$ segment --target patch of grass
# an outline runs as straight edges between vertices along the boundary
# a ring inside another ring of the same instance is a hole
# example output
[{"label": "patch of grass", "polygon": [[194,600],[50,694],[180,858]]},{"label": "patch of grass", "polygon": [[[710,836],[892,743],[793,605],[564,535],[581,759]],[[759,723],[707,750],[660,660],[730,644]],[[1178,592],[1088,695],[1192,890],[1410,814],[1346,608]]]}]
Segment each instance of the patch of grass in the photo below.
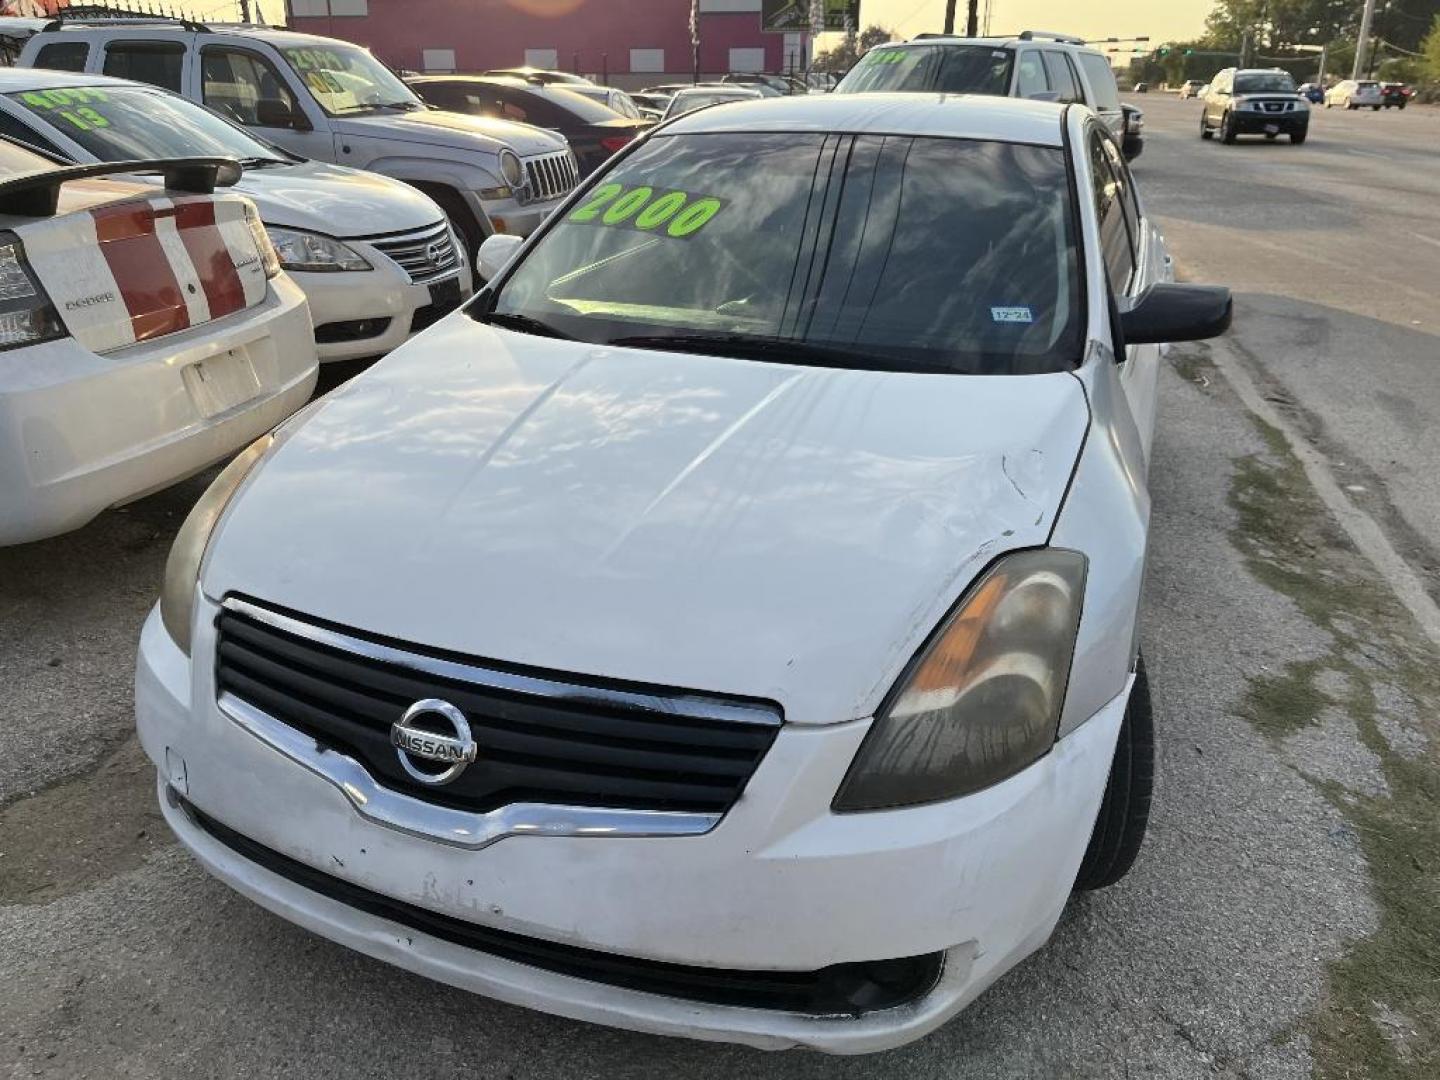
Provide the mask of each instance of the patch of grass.
[{"label": "patch of grass", "polygon": [[1217,369],[1211,358],[1208,345],[1198,344],[1171,347],[1170,361],[1173,368],[1185,380],[1205,389],[1215,380]]},{"label": "patch of grass", "polygon": [[[1373,681],[1379,671],[1405,689],[1431,716],[1440,710],[1440,653],[1424,638],[1375,571],[1351,545],[1309,485],[1280,431],[1257,419],[1268,452],[1238,461],[1229,496],[1239,518],[1231,539],[1257,579],[1294,601],[1303,614],[1331,635],[1332,646],[1324,657],[1290,664],[1282,674],[1251,679],[1241,710],[1258,730],[1278,740],[1312,721],[1326,703],[1342,706],[1354,720],[1363,742],[1380,759],[1389,787],[1389,796],[1358,795],[1330,781],[1316,785],[1354,827],[1369,867],[1380,916],[1376,933],[1351,945],[1344,956],[1330,965],[1325,997],[1304,1028],[1311,1035],[1318,1076],[1328,1080],[1433,1080],[1440,1075],[1440,759],[1433,730],[1429,753],[1408,759],[1393,750],[1379,730]],[[1334,701],[1320,690],[1315,679],[1325,669],[1345,675],[1343,700]],[[1397,1015],[1405,1018],[1403,1030],[1384,1020]]]},{"label": "patch of grass", "polygon": [[1281,675],[1251,678],[1241,708],[1242,714],[1264,733],[1275,739],[1290,735],[1315,722],[1324,706],[1331,703],[1331,699],[1316,686],[1314,680],[1317,673],[1330,665],[1322,660],[1292,662]]}]

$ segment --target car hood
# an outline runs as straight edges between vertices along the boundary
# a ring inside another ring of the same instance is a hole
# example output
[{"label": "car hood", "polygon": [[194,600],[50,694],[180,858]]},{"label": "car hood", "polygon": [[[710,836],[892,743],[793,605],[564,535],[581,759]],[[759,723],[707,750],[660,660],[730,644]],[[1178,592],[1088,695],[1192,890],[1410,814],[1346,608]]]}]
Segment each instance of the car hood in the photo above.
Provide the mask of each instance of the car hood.
[{"label": "car hood", "polygon": [[319,232],[338,237],[358,237],[420,228],[440,222],[444,215],[429,197],[404,183],[373,173],[317,162],[309,161],[292,165],[249,169],[231,190],[245,194],[255,202],[265,223]]},{"label": "car hood", "polygon": [[1070,375],[979,377],[845,371],[586,345],[495,330],[457,313],[331,396],[271,453],[233,503],[213,542],[201,585],[212,599],[235,593],[391,639],[562,672],[776,700],[793,723],[829,723],[867,716],[970,579],[1000,551],[1045,543],[1087,429],[1089,414],[1080,383]]},{"label": "car hood", "polygon": [[406,142],[450,149],[475,150],[494,154],[506,146],[522,157],[563,151],[567,144],[563,138],[547,130],[516,122],[433,109],[371,116],[338,118],[334,124],[338,134]]}]

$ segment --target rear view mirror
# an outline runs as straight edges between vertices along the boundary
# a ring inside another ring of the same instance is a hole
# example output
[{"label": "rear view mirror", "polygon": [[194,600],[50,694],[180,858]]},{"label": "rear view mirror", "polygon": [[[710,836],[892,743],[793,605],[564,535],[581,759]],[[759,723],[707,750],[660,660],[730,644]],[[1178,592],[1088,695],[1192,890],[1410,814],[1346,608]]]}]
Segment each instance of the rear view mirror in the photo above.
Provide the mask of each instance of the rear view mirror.
[{"label": "rear view mirror", "polygon": [[523,239],[517,236],[501,234],[493,234],[485,239],[479,249],[476,259],[476,274],[482,282],[489,282],[496,277],[523,244]]},{"label": "rear view mirror", "polygon": [[1121,332],[1126,345],[1176,342],[1208,339],[1221,335],[1232,323],[1232,302],[1230,291],[1223,287],[1186,284],[1161,283],[1152,286],[1140,296],[1134,307],[1121,316]]}]

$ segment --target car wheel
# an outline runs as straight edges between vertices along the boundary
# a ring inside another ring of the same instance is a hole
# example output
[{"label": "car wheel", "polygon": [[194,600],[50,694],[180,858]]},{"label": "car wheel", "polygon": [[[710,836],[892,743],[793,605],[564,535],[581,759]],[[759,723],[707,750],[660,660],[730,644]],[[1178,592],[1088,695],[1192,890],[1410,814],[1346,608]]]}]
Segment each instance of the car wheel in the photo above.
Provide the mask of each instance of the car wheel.
[{"label": "car wheel", "polygon": [[1266,136],[1267,141],[1274,141],[1278,137],[1278,133],[1266,133],[1265,138]]},{"label": "car wheel", "polygon": [[1297,145],[1303,144],[1306,140],[1308,136],[1308,128],[1305,128],[1290,132],[1290,140],[1292,144]]},{"label": "car wheel", "polygon": [[1106,788],[1092,834],[1077,875],[1074,888],[1078,891],[1088,891],[1113,885],[1126,875],[1134,863],[1146,834],[1154,780],[1154,721],[1147,675],[1142,658],[1137,662],[1135,680],[1122,722]]},{"label": "car wheel", "polygon": [[1220,133],[1221,141],[1226,144],[1233,144],[1236,140],[1236,135],[1234,119],[1232,114],[1227,112],[1222,118],[1220,128]]},{"label": "car wheel", "polygon": [[1213,134],[1207,124],[1205,114],[1203,110],[1200,119],[1200,137],[1207,140],[1212,138]]},{"label": "car wheel", "polygon": [[412,185],[422,191],[437,203],[459,235],[467,250],[469,263],[472,267],[478,248],[485,238],[484,230],[459,194],[454,190],[443,185],[424,182],[417,182]]},{"label": "car wheel", "polygon": [[1378,106],[1372,106],[1373,111],[1380,111],[1381,107],[1381,106],[1376,105]]},{"label": "car wheel", "polygon": [[1333,103],[1328,100],[1324,101],[1324,106],[1327,110],[1333,107]]},{"label": "car wheel", "polygon": [[1353,111],[1359,108],[1355,103],[1351,102],[1347,102],[1346,105],[1347,111]]}]

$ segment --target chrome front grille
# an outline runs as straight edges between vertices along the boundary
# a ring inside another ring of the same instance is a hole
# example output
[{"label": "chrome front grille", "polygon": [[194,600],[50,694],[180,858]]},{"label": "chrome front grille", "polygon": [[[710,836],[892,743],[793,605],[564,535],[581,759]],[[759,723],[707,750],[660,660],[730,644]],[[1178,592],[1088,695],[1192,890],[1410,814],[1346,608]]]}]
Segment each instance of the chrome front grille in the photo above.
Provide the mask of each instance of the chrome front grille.
[{"label": "chrome front grille", "polygon": [[454,274],[459,268],[460,260],[448,223],[441,223],[411,232],[370,239],[370,243],[402,267],[416,284],[428,283]]},{"label": "chrome front grille", "polygon": [[525,160],[527,186],[521,199],[525,202],[548,201],[565,196],[575,187],[578,180],[578,170],[571,152],[565,152]]}]

